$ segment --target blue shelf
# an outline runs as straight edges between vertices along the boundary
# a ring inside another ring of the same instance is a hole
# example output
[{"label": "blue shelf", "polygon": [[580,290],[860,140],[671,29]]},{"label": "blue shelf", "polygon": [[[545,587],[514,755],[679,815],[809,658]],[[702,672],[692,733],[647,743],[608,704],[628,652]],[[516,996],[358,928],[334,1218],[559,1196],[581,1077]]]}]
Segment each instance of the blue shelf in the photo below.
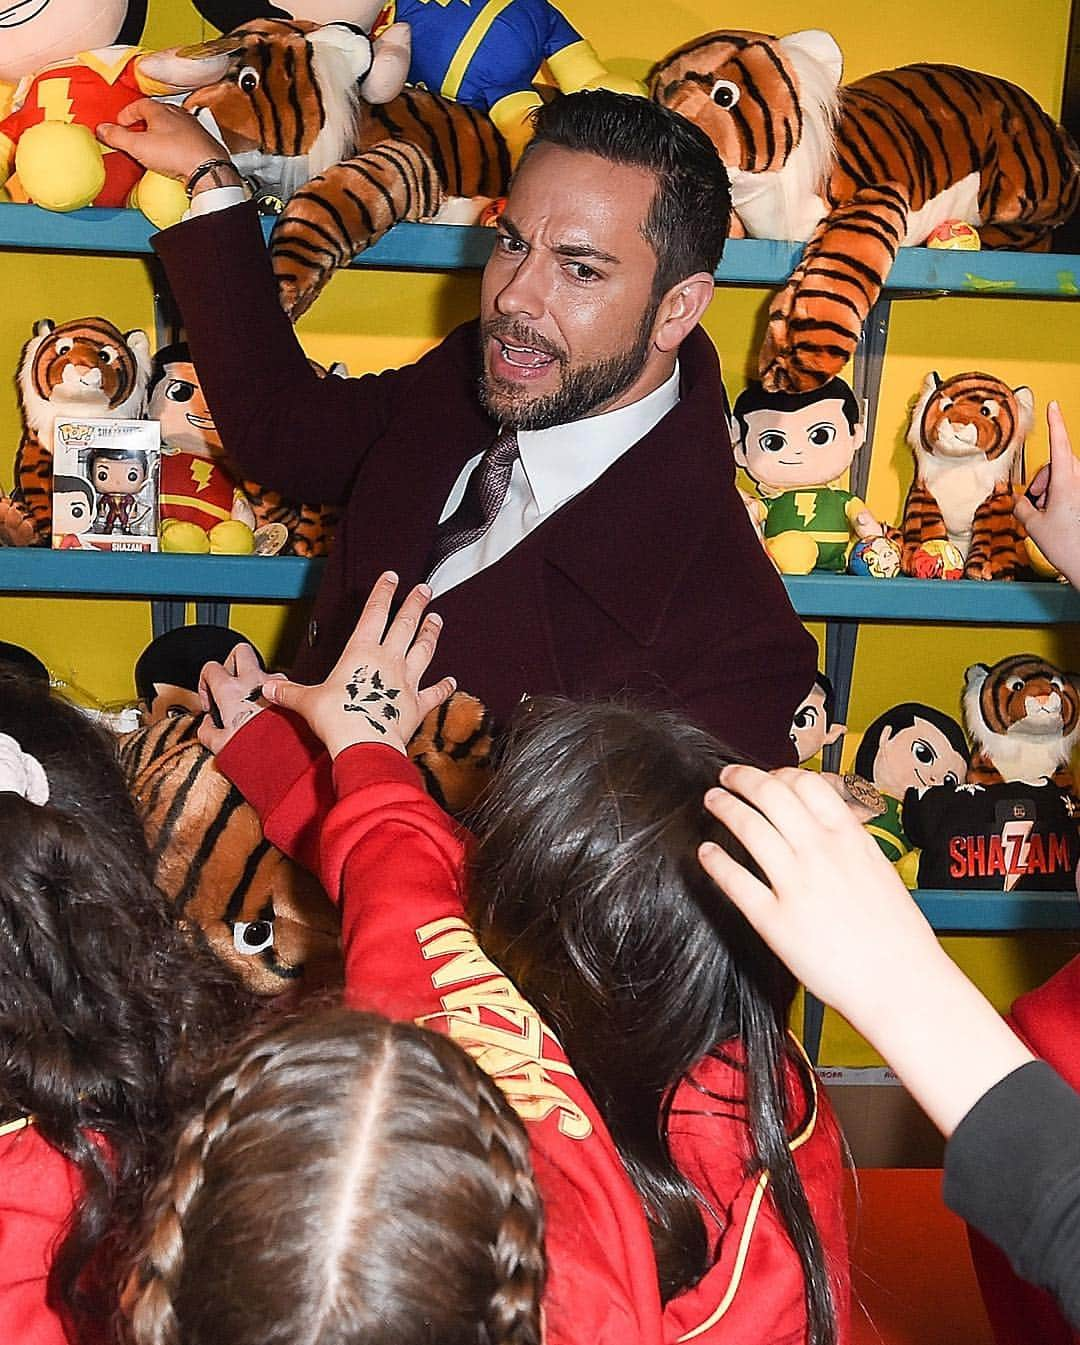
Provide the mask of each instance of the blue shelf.
[{"label": "blue shelf", "polygon": [[936,932],[1009,932],[1027,929],[1048,929],[1059,930],[1080,928],[1080,905],[1075,891],[1046,893],[1026,892],[932,890],[920,889],[911,894]]},{"label": "blue shelf", "polygon": [[324,562],[296,557],[201,556],[156,553],[135,555],[120,553],[45,550],[36,548],[0,548],[0,594],[46,593],[56,595],[247,601],[288,601],[315,596]]},{"label": "blue shelf", "polygon": [[[294,557],[139,555],[4,547],[0,551],[0,594],[26,593],[264,601],[288,601],[315,596],[324,562]],[[1051,583],[985,584],[972,581],[876,580],[847,575],[818,574],[786,578],[786,586],[796,611],[806,619],[863,620],[1037,626],[1080,621],[1080,595],[1068,586]]]},{"label": "blue shelf", "polygon": [[794,608],[804,619],[867,620],[1037,626],[1080,621],[1080,595],[1068,585],[1051,582],[1021,583],[925,580],[902,577],[886,581],[844,574],[818,573],[805,576],[787,576],[785,583]]},{"label": "blue shelf", "polygon": [[[1080,256],[1001,252],[959,252],[921,248],[903,248],[885,284],[886,293],[993,295],[1080,298]],[[96,208],[60,214],[25,205],[0,203],[0,249],[66,251],[82,253],[140,255],[151,253],[150,238],[155,228],[136,210]],[[354,261],[353,266],[438,271],[483,267],[493,242],[492,230],[470,227],[405,223],[400,224]],[[802,244],[745,238],[729,242],[715,277],[728,285],[777,286],[787,278],[802,254]],[[266,219],[264,227],[268,234],[273,221]]]}]

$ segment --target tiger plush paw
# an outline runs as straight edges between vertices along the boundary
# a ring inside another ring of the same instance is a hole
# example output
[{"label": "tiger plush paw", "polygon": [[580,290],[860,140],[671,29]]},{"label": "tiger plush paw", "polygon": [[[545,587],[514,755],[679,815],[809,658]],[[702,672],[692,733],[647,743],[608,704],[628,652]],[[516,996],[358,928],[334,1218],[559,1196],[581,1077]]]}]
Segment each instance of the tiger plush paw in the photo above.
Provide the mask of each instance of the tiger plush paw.
[{"label": "tiger plush paw", "polygon": [[24,547],[38,544],[39,540],[34,522],[24,505],[4,495],[0,500],[0,546],[9,546]]}]

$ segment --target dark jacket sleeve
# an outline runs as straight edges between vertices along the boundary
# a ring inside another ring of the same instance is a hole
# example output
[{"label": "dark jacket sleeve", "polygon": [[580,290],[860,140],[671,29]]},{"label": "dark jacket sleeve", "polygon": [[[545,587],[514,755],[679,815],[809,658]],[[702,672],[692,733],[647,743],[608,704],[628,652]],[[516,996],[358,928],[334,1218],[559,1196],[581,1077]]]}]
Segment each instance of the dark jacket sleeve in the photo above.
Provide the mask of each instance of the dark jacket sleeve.
[{"label": "dark jacket sleeve", "polygon": [[1018,1275],[1052,1292],[1074,1327],[1080,1325],[1080,1096],[1045,1063],[1038,1061],[1022,1066],[988,1091],[962,1120],[946,1148],[944,1193],[946,1204],[1006,1252]]},{"label": "dark jacket sleeve", "polygon": [[256,209],[248,203],[191,219],[155,235],[152,240],[181,313],[194,364],[227,453],[248,476],[262,484],[309,503],[343,503],[363,455],[384,430],[409,378],[409,371],[393,371],[354,379],[320,378],[311,367],[277,298],[277,287]]}]

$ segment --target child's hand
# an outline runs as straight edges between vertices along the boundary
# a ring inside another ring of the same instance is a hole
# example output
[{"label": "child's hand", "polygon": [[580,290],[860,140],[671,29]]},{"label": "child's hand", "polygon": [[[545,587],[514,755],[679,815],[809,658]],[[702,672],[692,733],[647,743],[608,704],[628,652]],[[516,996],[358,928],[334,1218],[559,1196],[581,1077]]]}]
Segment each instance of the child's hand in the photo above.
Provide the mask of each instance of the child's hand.
[{"label": "child's hand", "polygon": [[205,664],[200,674],[199,693],[205,714],[199,726],[198,735],[200,742],[216,754],[222,750],[236,732],[269,703],[262,696],[263,685],[272,680],[282,680],[282,674],[266,674],[253,647],[243,642],[234,647],[223,664],[212,662]]},{"label": "child's hand", "polygon": [[728,766],[720,775],[722,787],[705,794],[705,805],[748,850],[769,883],[768,887],[719,847],[706,842],[698,852],[703,867],[772,948],[813,993],[842,1012],[861,1031],[880,1010],[891,1011],[889,969],[897,965],[909,971],[925,956],[936,963],[943,957],[933,933],[895,871],[834,790],[813,772],[788,768],[770,774],[748,766]]},{"label": "child's hand", "polygon": [[1073,454],[1068,433],[1059,405],[1052,401],[1046,410],[1050,442],[1050,461],[1038,471],[1028,487],[1027,495],[1016,500],[1016,516],[1039,548],[1075,587],[1080,587],[1080,460]]},{"label": "child's hand", "polygon": [[457,684],[449,677],[420,692],[419,682],[433,658],[443,622],[434,614],[423,615],[432,591],[425,585],[414,587],[387,628],[390,606],[397,588],[397,576],[387,572],[377,581],[341,657],[323,684],[311,688],[283,680],[266,684],[264,691],[267,699],[302,716],[334,757],[351,745],[367,742],[387,744],[404,753],[408,742],[426,715],[447,700]]}]

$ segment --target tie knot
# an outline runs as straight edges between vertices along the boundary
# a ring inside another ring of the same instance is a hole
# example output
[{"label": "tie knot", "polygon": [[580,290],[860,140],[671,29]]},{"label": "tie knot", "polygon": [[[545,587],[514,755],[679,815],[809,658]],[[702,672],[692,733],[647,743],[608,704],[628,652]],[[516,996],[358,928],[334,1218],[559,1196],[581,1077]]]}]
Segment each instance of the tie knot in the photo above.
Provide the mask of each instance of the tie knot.
[{"label": "tie knot", "polygon": [[485,452],[485,456],[492,465],[512,463],[518,456],[519,451],[517,440],[516,429],[502,429],[494,441]]}]

